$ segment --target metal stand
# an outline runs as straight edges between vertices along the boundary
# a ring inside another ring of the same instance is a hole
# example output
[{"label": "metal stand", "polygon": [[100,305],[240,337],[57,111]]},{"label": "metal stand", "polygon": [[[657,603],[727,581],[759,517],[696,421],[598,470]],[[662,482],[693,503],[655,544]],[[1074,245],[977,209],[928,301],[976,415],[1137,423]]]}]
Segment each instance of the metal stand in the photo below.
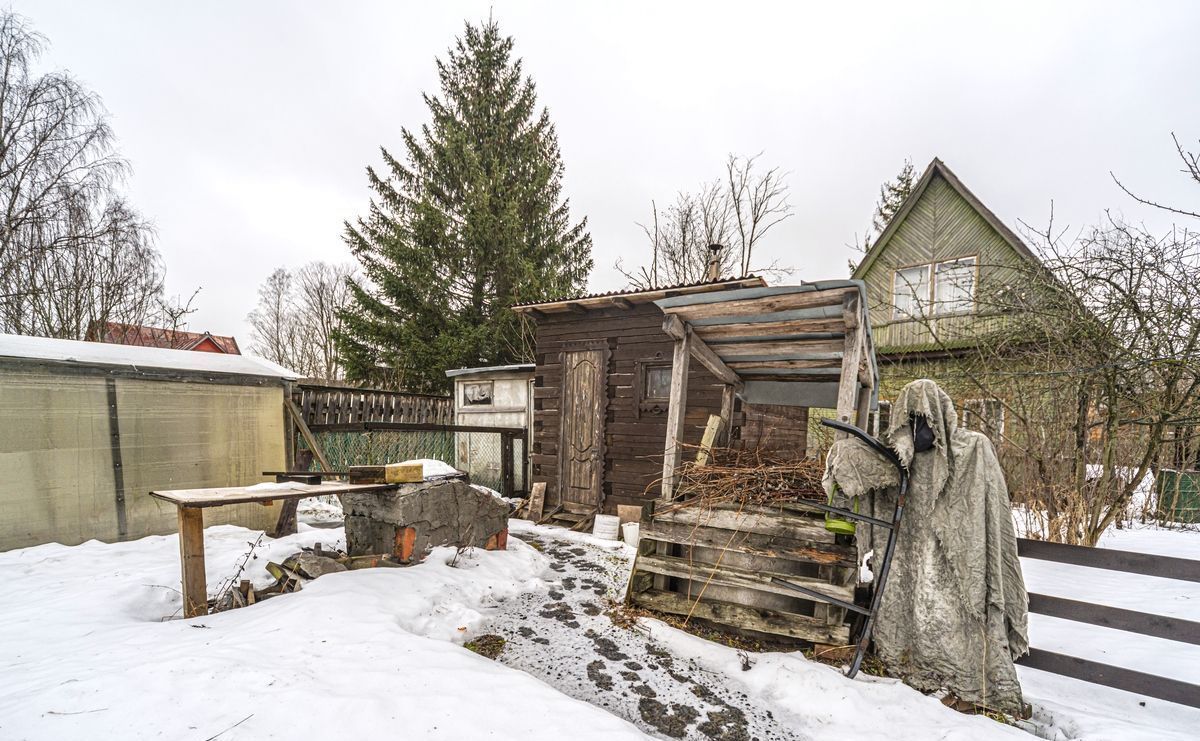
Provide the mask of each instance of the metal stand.
[{"label": "metal stand", "polygon": [[896,454],[879,440],[856,427],[836,420],[822,419],[821,424],[857,437],[885,458],[896,467],[899,475],[899,488],[896,508],[891,522],[833,506],[813,503],[811,506],[847,519],[860,521],[888,529],[889,533],[884,553],[874,580],[874,590],[869,608],[864,608],[850,602],[832,597],[774,576],[772,581],[813,599],[840,607],[866,616],[866,621],[856,647],[855,654],[846,676],[852,678],[858,673],[870,639],[893,557],[898,529],[905,504],[908,482],[907,471]]}]

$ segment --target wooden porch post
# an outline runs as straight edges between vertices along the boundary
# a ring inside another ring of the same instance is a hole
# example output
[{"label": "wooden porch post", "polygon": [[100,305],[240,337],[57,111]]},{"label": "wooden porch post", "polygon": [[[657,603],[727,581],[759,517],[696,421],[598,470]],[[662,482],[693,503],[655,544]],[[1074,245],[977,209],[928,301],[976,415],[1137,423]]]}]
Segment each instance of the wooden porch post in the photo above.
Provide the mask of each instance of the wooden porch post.
[{"label": "wooden porch post", "polygon": [[664,454],[663,474],[660,499],[665,502],[673,499],[675,492],[675,471],[679,464],[682,451],[680,444],[686,411],[688,369],[691,352],[691,331],[686,331],[682,338],[675,340]]},{"label": "wooden porch post", "polygon": [[[859,296],[855,293],[847,293],[843,305],[843,316],[845,328],[844,347],[836,410],[838,421],[854,424],[859,404],[859,369],[862,361],[863,341],[863,331],[860,325],[858,310]],[[839,432],[835,434],[839,439],[847,435]]]}]

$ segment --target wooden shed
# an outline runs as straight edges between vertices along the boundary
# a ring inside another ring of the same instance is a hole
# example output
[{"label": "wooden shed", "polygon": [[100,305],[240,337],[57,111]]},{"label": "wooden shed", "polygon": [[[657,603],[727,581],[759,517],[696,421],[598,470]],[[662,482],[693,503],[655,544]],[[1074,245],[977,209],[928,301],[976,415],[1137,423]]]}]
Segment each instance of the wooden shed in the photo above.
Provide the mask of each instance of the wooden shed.
[{"label": "wooden shed", "polygon": [[643,534],[629,589],[630,600],[645,607],[702,619],[754,635],[840,645],[848,640],[845,606],[854,599],[857,564],[854,546],[825,529],[821,509],[805,503],[805,492],[785,492],[769,506],[697,499],[689,503],[689,492],[676,486],[676,476],[688,437],[685,423],[694,387],[688,380],[696,363],[721,385],[720,416],[732,425],[734,398],[751,408],[758,403],[800,408],[833,408],[838,419],[864,428],[876,400],[878,377],[866,308],[865,286],[859,281],[827,281],[796,286],[744,288],[717,293],[684,295],[654,301],[665,314],[663,329],[673,340],[660,506]]},{"label": "wooden shed", "polygon": [[532,483],[545,482],[547,512],[561,508],[562,518],[578,520],[596,512],[615,513],[619,504],[646,505],[662,495],[663,455],[669,420],[675,419],[677,437],[686,445],[699,445],[710,415],[722,415],[726,422],[720,443],[804,455],[809,403],[795,405],[783,395],[763,393],[753,403],[736,399],[735,388],[703,362],[688,364],[686,409],[676,404],[681,413],[672,418],[670,392],[676,343],[661,302],[702,297],[718,305],[744,290],[770,290],[761,278],[751,277],[649,290],[604,294],[513,307],[536,323],[532,448]]},{"label": "wooden shed", "polygon": [[[6,335],[0,335],[0,463],[0,479],[0,551],[54,541],[72,546],[90,539],[118,541],[177,531],[175,507],[149,497],[150,490],[226,486],[261,482],[263,470],[283,470],[288,459],[284,396],[295,374],[274,364],[249,356]],[[211,516],[209,524],[231,523],[270,530],[279,518],[279,508],[248,504],[222,508]]]}]

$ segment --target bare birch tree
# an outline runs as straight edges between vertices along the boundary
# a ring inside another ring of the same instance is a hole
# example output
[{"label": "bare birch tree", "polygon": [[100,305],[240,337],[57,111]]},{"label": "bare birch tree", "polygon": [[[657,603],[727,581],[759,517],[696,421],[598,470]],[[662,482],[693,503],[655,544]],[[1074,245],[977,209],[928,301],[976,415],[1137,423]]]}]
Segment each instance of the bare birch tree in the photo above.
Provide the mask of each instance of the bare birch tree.
[{"label": "bare birch tree", "polygon": [[349,301],[348,279],[355,276],[353,265],[312,262],[293,272],[285,268],[275,270],[260,287],[258,304],[248,317],[252,329],[251,348],[256,354],[289,368],[309,378],[332,380],[342,378],[343,371],[333,338],[334,331],[342,324],[338,313]]},{"label": "bare birch tree", "polygon": [[704,183],[696,192],[680,192],[673,203],[660,211],[656,202],[652,202],[652,218],[648,224],[639,224],[649,241],[650,253],[648,263],[629,269],[619,259],[615,266],[633,288],[645,289],[658,286],[700,282],[706,277],[713,244],[722,246],[716,255],[721,276],[746,275],[756,271],[777,274],[790,272],[777,265],[756,263],[755,251],[764,236],[776,225],[792,215],[784,172],[775,167],[764,170],[758,165],[759,155],[744,157],[729,155],[723,178]]},{"label": "bare birch tree", "polygon": [[128,171],[128,164],[115,152],[113,135],[99,98],[65,73],[36,74],[33,69],[46,43],[19,15],[0,12],[0,330],[13,333],[82,339],[92,323],[114,321],[141,323],[156,309],[162,290],[162,268],[150,225],[116,195],[114,188]]}]

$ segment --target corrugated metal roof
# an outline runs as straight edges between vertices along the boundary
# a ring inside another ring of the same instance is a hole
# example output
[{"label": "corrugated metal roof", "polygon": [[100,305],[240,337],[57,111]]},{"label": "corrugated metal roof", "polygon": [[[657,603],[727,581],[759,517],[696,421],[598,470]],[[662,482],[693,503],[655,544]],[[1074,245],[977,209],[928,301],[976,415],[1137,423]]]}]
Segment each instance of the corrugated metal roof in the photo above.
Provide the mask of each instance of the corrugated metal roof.
[{"label": "corrugated metal roof", "polygon": [[299,378],[298,374],[269,361],[251,356],[149,347],[12,335],[0,335],[0,357],[7,358],[40,360],[85,365],[130,367],[135,370],[157,369],[290,379]]},{"label": "corrugated metal roof", "polygon": [[513,309],[525,308],[567,302],[576,302],[596,299],[615,298],[627,298],[639,295],[709,287],[717,287],[723,284],[734,284],[741,282],[756,281],[765,286],[765,282],[760,276],[752,275],[738,277],[727,277],[712,281],[705,281],[690,283],[683,283],[646,289],[624,289],[606,292],[562,297],[512,305]]},{"label": "corrugated metal roof", "polygon": [[509,365],[504,365],[484,367],[454,369],[445,371],[446,376],[452,378],[456,377],[494,373],[513,372],[528,372],[532,373],[535,369],[535,364],[513,364]]}]

